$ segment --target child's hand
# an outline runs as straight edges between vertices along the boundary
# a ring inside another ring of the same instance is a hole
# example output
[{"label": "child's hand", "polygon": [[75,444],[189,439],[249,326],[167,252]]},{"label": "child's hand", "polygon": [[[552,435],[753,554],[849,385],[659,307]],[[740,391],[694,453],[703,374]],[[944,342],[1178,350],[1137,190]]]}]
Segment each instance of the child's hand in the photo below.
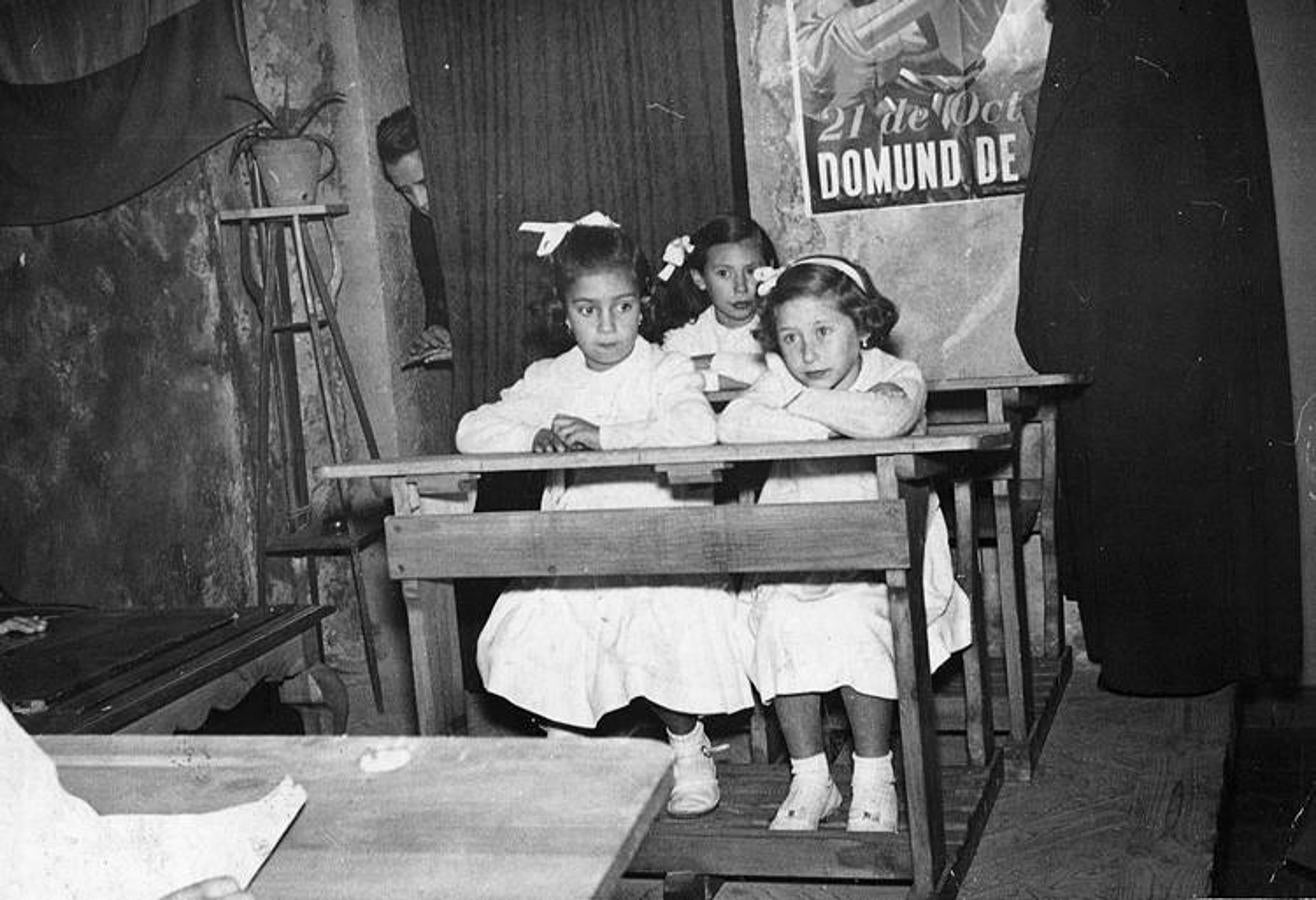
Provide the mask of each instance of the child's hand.
[{"label": "child's hand", "polygon": [[45,618],[38,616],[14,616],[0,621],[0,635],[13,631],[23,634],[34,634],[44,632],[48,626]]},{"label": "child's hand", "polygon": [[253,900],[252,895],[240,889],[234,878],[226,876],[209,879],[189,886],[169,894],[161,900]]},{"label": "child's hand", "polygon": [[586,420],[577,417],[559,413],[553,420],[552,427],[553,432],[573,450],[601,450],[598,426]]},{"label": "child's hand", "polygon": [[754,384],[756,399],[768,406],[784,408],[805,390],[805,386],[797,380],[779,356],[772,354],[767,357],[767,370]]},{"label": "child's hand", "polygon": [[570,448],[551,428],[538,429],[533,439],[531,450],[535,453],[554,453],[569,452]]},{"label": "child's hand", "polygon": [[868,392],[896,401],[908,399],[904,390],[897,385],[889,382],[881,382],[872,386]]}]

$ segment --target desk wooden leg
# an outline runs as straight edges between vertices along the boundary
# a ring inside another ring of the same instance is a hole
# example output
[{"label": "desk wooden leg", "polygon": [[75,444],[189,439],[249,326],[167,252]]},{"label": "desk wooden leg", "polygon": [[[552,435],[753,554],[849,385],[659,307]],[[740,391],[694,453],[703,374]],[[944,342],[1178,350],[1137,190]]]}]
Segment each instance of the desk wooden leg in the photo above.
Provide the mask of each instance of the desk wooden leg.
[{"label": "desk wooden leg", "polygon": [[402,582],[402,592],[408,619],[417,712],[418,731],[420,735],[463,734],[467,733],[467,718],[455,598],[451,581],[408,579]]},{"label": "desk wooden leg", "polygon": [[956,533],[957,579],[970,600],[972,623],[972,644],[961,653],[965,682],[965,717],[967,750],[970,763],[984,767],[991,758],[994,743],[993,720],[989,682],[986,676],[987,667],[986,612],[979,574],[972,480],[962,479],[954,484]]},{"label": "desk wooden leg", "polygon": [[[923,598],[922,575],[927,519],[928,487],[901,483],[899,492],[905,498],[910,550],[909,569],[893,569],[885,572],[894,642],[902,755],[912,858],[913,882],[911,896],[930,897],[945,866],[946,856],[941,778],[933,716],[933,697],[926,639],[927,624]],[[879,464],[879,483],[883,475]]]},{"label": "desk wooden leg", "polygon": [[1056,534],[1057,479],[1056,466],[1057,441],[1055,404],[1045,404],[1039,412],[1042,429],[1042,491],[1038,527],[1040,537],[1043,577],[1043,651],[1047,658],[1055,659],[1060,657],[1064,647],[1063,607],[1059,582]]},{"label": "desk wooden leg", "polygon": [[346,733],[349,708],[348,692],[342,680],[334,670],[322,663],[318,663],[305,671],[281,683],[279,690],[281,701],[295,709],[301,717],[304,733],[308,735],[337,735]]},{"label": "desk wooden leg", "polygon": [[1026,742],[1031,722],[1030,641],[1026,621],[1026,598],[1017,574],[1021,569],[1021,549],[1016,540],[1011,495],[1011,481],[997,478],[992,484],[998,566],[999,591],[1002,611],[1003,640],[1010,716],[1009,731],[1012,741]]}]

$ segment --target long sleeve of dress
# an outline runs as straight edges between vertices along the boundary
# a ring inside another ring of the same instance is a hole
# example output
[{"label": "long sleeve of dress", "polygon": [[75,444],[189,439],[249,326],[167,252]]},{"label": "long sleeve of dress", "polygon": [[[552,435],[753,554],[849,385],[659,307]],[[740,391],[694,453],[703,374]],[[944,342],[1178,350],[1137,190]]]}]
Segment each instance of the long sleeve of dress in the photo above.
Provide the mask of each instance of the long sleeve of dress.
[{"label": "long sleeve of dress", "polygon": [[457,450],[463,453],[530,452],[535,435],[540,429],[550,427],[558,409],[555,396],[557,382],[550,375],[554,360],[541,360],[532,364],[521,379],[501,392],[499,400],[484,404],[463,416],[456,429],[455,442]]},{"label": "long sleeve of dress", "polygon": [[845,391],[806,389],[788,407],[788,412],[825,425],[836,433],[847,437],[872,439],[892,437],[908,433],[917,425],[923,413],[926,397],[926,388],[920,378],[882,382],[900,387],[903,397],[880,391]]},{"label": "long sleeve of dress", "polygon": [[599,432],[602,449],[615,449],[639,447],[670,447],[708,445],[716,442],[716,418],[703,392],[703,380],[688,357],[675,353],[664,353],[654,372],[654,401],[647,416],[641,419],[600,425]]},{"label": "long sleeve of dress", "polygon": [[[741,397],[731,402],[721,414],[718,426],[719,439],[726,443],[740,443],[824,439],[836,435],[858,438],[885,438],[907,433],[917,425],[923,413],[926,397],[926,388],[917,364],[885,357],[891,364],[879,375],[863,380],[870,385],[895,385],[904,396],[862,389],[840,390],[803,389],[794,395],[781,389],[784,383],[799,389],[776,354],[769,355],[769,370]],[[783,407],[781,397],[790,397]]]}]

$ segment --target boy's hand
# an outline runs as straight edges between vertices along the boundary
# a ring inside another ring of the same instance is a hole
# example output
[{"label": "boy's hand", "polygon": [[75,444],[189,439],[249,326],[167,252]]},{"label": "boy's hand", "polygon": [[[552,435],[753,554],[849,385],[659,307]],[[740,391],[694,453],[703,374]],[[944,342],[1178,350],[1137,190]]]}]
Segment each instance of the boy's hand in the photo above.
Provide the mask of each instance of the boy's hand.
[{"label": "boy's hand", "polygon": [[569,452],[570,448],[551,428],[544,428],[537,431],[532,441],[532,453],[556,453]]},{"label": "boy's hand", "polygon": [[434,352],[452,352],[452,340],[448,329],[439,325],[430,325],[425,328],[410,345],[408,349],[408,355],[414,357],[428,354]]},{"label": "boy's hand", "polygon": [[598,426],[586,420],[574,416],[559,414],[553,418],[552,431],[572,450],[601,450],[601,446]]},{"label": "boy's hand", "polygon": [[226,876],[206,880],[171,893],[161,900],[253,900],[252,895],[239,889],[238,885],[234,879]]},{"label": "boy's hand", "polygon": [[9,632],[17,632],[23,634],[34,634],[44,632],[47,627],[47,621],[42,616],[15,616],[0,621],[0,635]]}]

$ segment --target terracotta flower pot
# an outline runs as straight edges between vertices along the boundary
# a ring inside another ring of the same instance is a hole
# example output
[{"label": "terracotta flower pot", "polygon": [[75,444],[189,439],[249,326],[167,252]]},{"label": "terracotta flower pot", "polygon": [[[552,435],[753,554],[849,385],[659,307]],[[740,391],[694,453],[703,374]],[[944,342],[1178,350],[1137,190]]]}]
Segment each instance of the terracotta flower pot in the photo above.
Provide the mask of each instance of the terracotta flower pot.
[{"label": "terracotta flower pot", "polygon": [[[287,138],[265,138],[254,142],[251,148],[268,202],[272,206],[294,206],[315,203],[318,183],[328,177],[336,168],[336,155],[329,143],[302,136]],[[328,159],[327,168],[325,164],[326,154]]]}]

